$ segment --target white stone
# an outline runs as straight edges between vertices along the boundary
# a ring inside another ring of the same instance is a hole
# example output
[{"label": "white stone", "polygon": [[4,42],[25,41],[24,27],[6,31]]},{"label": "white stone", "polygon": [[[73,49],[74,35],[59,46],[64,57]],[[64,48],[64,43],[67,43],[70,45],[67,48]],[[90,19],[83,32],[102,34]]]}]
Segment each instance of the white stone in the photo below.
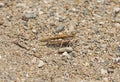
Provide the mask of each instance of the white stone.
[{"label": "white stone", "polygon": [[36,16],[36,14],[32,11],[25,11],[22,13],[24,13],[23,17],[28,19],[33,18],[37,17]]},{"label": "white stone", "polygon": [[31,62],[34,63],[36,62],[37,59],[38,58],[34,57]]},{"label": "white stone", "polygon": [[39,15],[42,15],[44,13],[41,9],[40,7],[38,10]]},{"label": "white stone", "polygon": [[114,12],[119,12],[120,10],[119,6],[118,8],[117,6],[115,9],[114,7]]},{"label": "white stone", "polygon": [[103,78],[103,81],[105,82],[109,82],[109,79],[107,78]]},{"label": "white stone", "polygon": [[107,70],[103,69],[101,69],[101,74],[103,75],[107,74]]},{"label": "white stone", "polygon": [[105,23],[103,22],[99,22],[100,25],[103,25]]},{"label": "white stone", "polygon": [[66,56],[67,58],[71,58],[71,56],[66,52],[65,51],[62,55],[62,56]]},{"label": "white stone", "polygon": [[32,51],[36,51],[37,49],[36,48],[32,48]]},{"label": "white stone", "polygon": [[0,59],[2,59],[2,56],[0,54]]},{"label": "white stone", "polygon": [[120,27],[120,24],[119,23],[115,23],[116,28],[117,27]]},{"label": "white stone", "polygon": [[97,0],[98,3],[102,3],[103,5],[104,1],[105,0]]},{"label": "white stone", "polygon": [[4,7],[6,5],[4,3],[0,2],[0,7]]},{"label": "white stone", "polygon": [[26,4],[24,3],[19,3],[18,2],[17,7],[24,8],[26,7]]},{"label": "white stone", "polygon": [[44,66],[44,62],[41,60],[39,60],[38,68],[39,67],[40,68]]},{"label": "white stone", "polygon": [[34,33],[37,33],[37,30],[36,29],[32,29],[33,34]]}]

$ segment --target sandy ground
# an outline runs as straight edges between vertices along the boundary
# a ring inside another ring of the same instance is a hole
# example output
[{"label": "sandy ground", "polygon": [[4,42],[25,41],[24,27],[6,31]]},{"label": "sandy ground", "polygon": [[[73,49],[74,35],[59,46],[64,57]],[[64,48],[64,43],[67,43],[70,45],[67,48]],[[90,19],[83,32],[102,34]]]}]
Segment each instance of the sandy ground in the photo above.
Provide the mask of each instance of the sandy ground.
[{"label": "sandy ground", "polygon": [[[0,82],[120,82],[120,0],[4,0],[0,1]],[[75,32],[75,35],[71,37],[68,36]],[[65,37],[65,32],[67,35]],[[64,36],[65,38],[60,38]]]}]

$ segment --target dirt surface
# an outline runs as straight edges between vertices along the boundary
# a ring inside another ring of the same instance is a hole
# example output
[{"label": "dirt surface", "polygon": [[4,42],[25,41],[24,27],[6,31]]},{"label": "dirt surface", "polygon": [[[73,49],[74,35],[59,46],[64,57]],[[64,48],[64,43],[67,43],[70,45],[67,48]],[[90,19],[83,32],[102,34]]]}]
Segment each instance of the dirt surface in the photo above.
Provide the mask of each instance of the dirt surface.
[{"label": "dirt surface", "polygon": [[[4,0],[0,1],[0,82],[120,82],[120,0]],[[71,33],[75,33],[75,35],[70,37]]]}]

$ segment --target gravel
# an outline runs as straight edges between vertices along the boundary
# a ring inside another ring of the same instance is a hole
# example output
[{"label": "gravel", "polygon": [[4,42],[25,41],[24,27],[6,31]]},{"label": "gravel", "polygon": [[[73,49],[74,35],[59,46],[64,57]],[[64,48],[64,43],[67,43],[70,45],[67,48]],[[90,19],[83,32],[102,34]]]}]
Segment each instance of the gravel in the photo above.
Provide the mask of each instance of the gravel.
[{"label": "gravel", "polygon": [[[119,82],[120,78],[120,37],[120,0],[0,0],[0,82]],[[68,35],[72,35],[72,33],[76,33],[75,37],[71,37],[56,39],[65,35],[62,33],[68,33]],[[70,45],[57,45],[57,43],[62,44],[62,42],[68,42],[68,40]],[[49,41],[50,39],[52,43],[56,45],[45,45],[50,42]],[[41,42],[41,39],[45,39],[49,39],[44,42]],[[51,38],[55,38],[52,41]]]},{"label": "gravel", "polygon": [[118,58],[113,58],[113,62],[116,63],[120,63],[120,57],[116,57]]},{"label": "gravel", "polygon": [[5,6],[5,3],[0,2],[0,8]]},{"label": "gravel", "polygon": [[50,13],[50,16],[54,16],[54,12],[52,10]]},{"label": "gravel", "polygon": [[119,7],[115,7],[117,8],[114,8],[114,12],[117,13],[119,13],[120,12],[120,8]]},{"label": "gravel", "polygon": [[68,53],[73,51],[72,47],[63,47],[65,48],[60,48],[58,51],[58,53],[68,52]]},{"label": "gravel", "polygon": [[18,3],[16,6],[23,9],[26,8],[26,4],[24,3]]},{"label": "gravel", "polygon": [[39,60],[38,68],[39,67],[40,68],[44,66],[44,62],[41,60]]},{"label": "gravel", "polygon": [[32,12],[25,12],[23,16],[22,17],[23,20],[28,21],[29,19],[33,19],[37,16]]},{"label": "gravel", "polygon": [[63,55],[61,56],[64,56],[68,58],[69,60],[71,58],[69,54],[66,52],[65,52],[61,54]]},{"label": "gravel", "polygon": [[57,27],[55,31],[57,33],[58,33],[64,30],[64,25],[61,25],[57,26]]},{"label": "gravel", "polygon": [[101,69],[101,73],[102,75],[106,75],[107,74],[107,70],[103,69]]},{"label": "gravel", "polygon": [[119,45],[116,49],[116,50],[120,55],[120,48]]}]

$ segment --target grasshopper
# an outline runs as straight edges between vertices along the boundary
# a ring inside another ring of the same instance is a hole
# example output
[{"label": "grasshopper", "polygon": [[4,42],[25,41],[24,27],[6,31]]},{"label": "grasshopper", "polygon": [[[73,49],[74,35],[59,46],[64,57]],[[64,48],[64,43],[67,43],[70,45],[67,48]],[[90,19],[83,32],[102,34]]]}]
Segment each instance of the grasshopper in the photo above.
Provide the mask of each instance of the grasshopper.
[{"label": "grasshopper", "polygon": [[75,32],[69,33],[68,33],[64,32],[66,33],[56,34],[55,35],[45,38],[43,38],[39,41],[43,42],[47,42],[47,44],[52,45],[62,45],[60,46],[65,45],[66,45],[70,43],[71,43],[71,38],[75,36],[76,33]]}]

